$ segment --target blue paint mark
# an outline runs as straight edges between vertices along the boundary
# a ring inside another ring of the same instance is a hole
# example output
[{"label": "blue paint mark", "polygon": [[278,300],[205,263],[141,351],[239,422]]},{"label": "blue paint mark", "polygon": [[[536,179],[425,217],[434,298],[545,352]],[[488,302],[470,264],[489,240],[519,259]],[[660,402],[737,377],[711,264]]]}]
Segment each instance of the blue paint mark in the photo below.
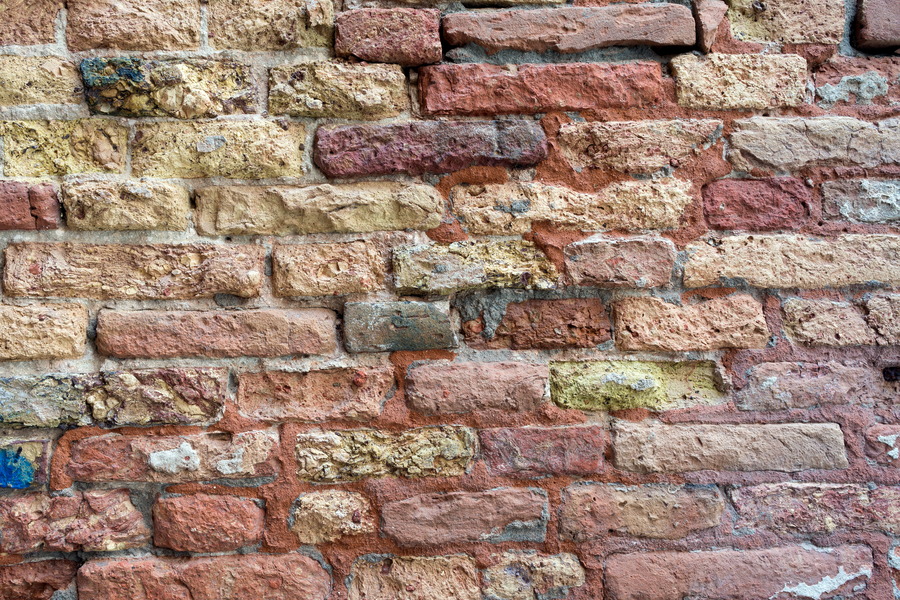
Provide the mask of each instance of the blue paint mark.
[{"label": "blue paint mark", "polygon": [[21,447],[14,451],[8,448],[0,448],[0,487],[19,489],[26,489],[34,482],[35,468],[33,464],[21,455]]},{"label": "blue paint mark", "polygon": [[80,65],[83,80],[88,88],[103,87],[115,85],[120,79],[126,79],[132,82],[140,82],[144,80],[144,75],[140,70],[143,60],[135,58],[88,58],[83,60]]}]

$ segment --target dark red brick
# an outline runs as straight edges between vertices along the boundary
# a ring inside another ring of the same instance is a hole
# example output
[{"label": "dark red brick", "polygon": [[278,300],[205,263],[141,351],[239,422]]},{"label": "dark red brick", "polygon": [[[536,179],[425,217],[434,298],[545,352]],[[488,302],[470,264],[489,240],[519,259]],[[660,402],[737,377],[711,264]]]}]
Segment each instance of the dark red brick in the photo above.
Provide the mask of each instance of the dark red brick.
[{"label": "dark red brick", "polygon": [[812,199],[810,191],[801,180],[787,177],[778,177],[765,179],[723,179],[712,182],[703,188],[704,209],[708,223],[713,229],[764,231],[784,229],[793,230],[800,228],[809,216],[809,209]]},{"label": "dark red brick", "polygon": [[54,229],[58,227],[60,218],[60,209],[57,189],[51,184],[34,184],[12,181],[0,181],[0,230],[39,230]]},{"label": "dark red brick", "polygon": [[399,64],[405,66],[416,66],[440,62],[442,58],[442,47],[439,33],[440,11],[433,9],[393,8],[388,9],[368,8],[341,12],[336,19],[335,52],[338,56],[351,56],[367,61]]}]

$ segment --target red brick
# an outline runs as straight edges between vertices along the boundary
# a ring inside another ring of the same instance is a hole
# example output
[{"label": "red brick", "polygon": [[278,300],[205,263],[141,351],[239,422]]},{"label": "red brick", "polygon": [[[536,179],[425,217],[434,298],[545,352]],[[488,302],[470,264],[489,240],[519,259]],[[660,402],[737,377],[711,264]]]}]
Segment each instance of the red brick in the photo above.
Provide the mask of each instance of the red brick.
[{"label": "red brick", "polygon": [[644,288],[664,286],[668,285],[671,279],[676,257],[675,248],[671,241],[649,237],[623,238],[613,238],[597,235],[590,238],[567,245],[564,249],[567,271],[576,285],[596,287],[613,287]]},{"label": "red brick", "polygon": [[25,45],[52,44],[55,40],[54,26],[58,12],[63,6],[63,0],[21,0],[15,3],[5,2],[0,8],[0,46],[11,45]]},{"label": "red brick", "polygon": [[603,427],[526,427],[515,428],[483,429],[479,433],[483,461],[492,475],[519,478],[535,478],[560,475],[587,476],[599,473],[604,463],[604,455],[607,443],[607,436]]},{"label": "red brick", "polygon": [[866,455],[877,464],[889,466],[900,466],[900,426],[896,425],[879,424],[868,428],[865,433],[866,449]]},{"label": "red brick", "polygon": [[859,47],[869,49],[886,49],[900,46],[900,12],[895,0],[860,0],[857,16],[857,29],[856,42]]},{"label": "red brick", "polygon": [[729,230],[769,231],[774,230],[795,230],[807,223],[812,197],[810,190],[801,180],[787,177],[779,177],[755,180],[725,179],[712,182],[703,188],[704,211],[709,225],[714,229]]},{"label": "red brick", "polygon": [[262,540],[265,516],[264,510],[251,500],[229,496],[198,494],[194,495],[159,499],[153,507],[154,531],[154,545],[181,551],[198,552],[226,552],[257,544]]},{"label": "red brick", "polygon": [[443,54],[439,32],[440,11],[432,9],[394,8],[385,9],[370,8],[341,12],[336,16],[335,53],[339,56],[353,56],[364,61],[400,64],[404,66],[416,66],[440,62]]},{"label": "red brick", "polygon": [[12,181],[0,181],[0,230],[38,230],[55,229],[59,226],[60,216],[60,209],[57,188],[51,184],[34,184]]},{"label": "red brick", "polygon": [[67,589],[74,581],[78,567],[77,563],[66,560],[43,560],[40,561],[0,566],[0,596],[5,600],[52,600],[55,592]]}]

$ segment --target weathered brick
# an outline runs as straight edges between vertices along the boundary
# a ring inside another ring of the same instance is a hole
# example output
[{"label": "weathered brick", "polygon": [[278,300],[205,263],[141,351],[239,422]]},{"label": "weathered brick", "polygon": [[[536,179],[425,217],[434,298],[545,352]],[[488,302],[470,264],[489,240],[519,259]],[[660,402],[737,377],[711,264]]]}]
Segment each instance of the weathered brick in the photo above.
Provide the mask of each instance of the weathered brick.
[{"label": "weathered brick", "polygon": [[607,288],[612,287],[645,288],[667,286],[670,282],[675,264],[676,252],[674,245],[671,241],[651,236],[627,238],[597,235],[575,242],[564,247],[566,270],[575,285]]},{"label": "weathered brick", "polygon": [[210,45],[223,50],[228,48],[251,51],[272,50],[282,50],[305,47],[330,45],[334,15],[334,8],[331,2],[320,0],[266,0],[262,1],[234,0],[209,0],[209,27]]},{"label": "weathered brick", "polygon": [[302,161],[305,130],[301,123],[279,123],[274,121],[255,119],[251,120],[227,120],[142,123],[138,125],[133,148],[133,170],[137,176],[199,178],[216,176],[248,179],[303,175]]},{"label": "weathered brick", "polygon": [[900,446],[898,446],[898,439],[900,439],[900,427],[893,425],[876,424],[865,430],[866,453],[867,457],[873,462],[880,465],[892,466],[896,466],[900,465]]},{"label": "weathered brick", "polygon": [[298,475],[302,480],[320,482],[346,482],[365,478],[390,476],[411,478],[426,477],[448,477],[463,475],[476,454],[477,445],[476,434],[469,428],[458,426],[439,426],[412,429],[397,433],[393,433],[370,429],[317,431],[305,432],[298,435],[295,453],[298,463]]},{"label": "weathered brick", "polygon": [[269,422],[295,421],[310,422],[321,422],[335,419],[368,420],[380,415],[387,397],[393,391],[394,381],[393,370],[389,367],[362,367],[303,372],[270,371],[255,373],[241,373],[238,378],[237,408],[242,415],[258,420]]},{"label": "weathered brick", "polygon": [[890,223],[900,220],[900,180],[843,180],[826,182],[821,185],[823,204],[823,212],[827,217],[865,223]]},{"label": "weathered brick", "polygon": [[34,297],[68,297],[150,299],[178,299],[211,297],[220,293],[246,297],[258,296],[264,274],[265,248],[255,245],[235,246],[190,244],[184,245],[150,244],[144,245],[16,242],[7,246],[5,254],[4,291],[11,296]]},{"label": "weathered brick", "polygon": [[80,357],[83,353],[87,334],[88,315],[84,306],[77,304],[35,304],[26,306],[5,305],[0,307],[0,360],[26,360],[72,358]]},{"label": "weathered brick", "polygon": [[272,256],[273,264],[273,282],[275,294],[279,296],[316,296],[343,295],[375,291],[385,288],[386,259],[375,245],[364,241],[331,244],[306,244],[290,245],[280,244],[274,247]]},{"label": "weathered brick", "polygon": [[357,492],[333,490],[301,494],[291,515],[291,530],[296,534],[299,541],[304,544],[318,544],[335,541],[346,536],[374,533],[378,528],[378,523],[371,504],[365,496]]},{"label": "weathered brick", "polygon": [[423,494],[383,504],[381,511],[383,533],[403,546],[468,542],[481,542],[498,543],[510,541],[523,542],[544,542],[549,511],[546,491],[534,488],[496,488],[480,492],[465,491],[433,494]]},{"label": "weathered brick", "polygon": [[728,16],[733,34],[737,39],[764,42],[835,44],[841,41],[844,29],[844,3],[840,0],[773,0],[761,9],[753,4],[753,0],[729,0]]},{"label": "weathered brick", "polygon": [[608,436],[605,429],[601,427],[590,426],[586,427],[537,427],[482,429],[479,433],[482,457],[490,473],[495,476],[519,478],[538,478],[552,476],[588,476],[599,473],[603,465]]},{"label": "weathered brick", "polygon": [[485,121],[418,121],[385,125],[357,125],[317,128],[315,142],[315,163],[328,177],[354,177],[372,175],[403,173],[414,175],[455,171],[475,165],[518,167],[532,166],[545,158],[547,154],[545,133],[537,122],[523,120]]},{"label": "weathered brick", "polygon": [[40,104],[77,104],[81,102],[82,85],[75,65],[67,60],[53,56],[26,57],[22,56],[0,56],[0,106],[6,106]]},{"label": "weathered brick", "polygon": [[345,344],[348,352],[386,352],[452,348],[458,345],[455,329],[450,318],[448,302],[421,302],[401,301],[397,302],[375,302],[371,303],[349,302],[344,305],[344,324]]},{"label": "weathered brick", "polygon": [[386,557],[382,555],[369,555],[358,558],[352,565],[348,596],[349,600],[419,600],[423,598],[441,598],[447,600],[481,600],[480,575],[475,559],[465,555],[409,557]]},{"label": "weathered brick", "polygon": [[89,50],[97,48],[108,48],[122,50],[190,50],[199,48],[201,20],[199,1],[189,0],[67,0],[67,39],[70,50]]},{"label": "weathered brick", "polygon": [[676,539],[719,525],[725,505],[724,499],[715,486],[679,486],[659,484],[628,486],[618,484],[576,483],[563,490],[560,518],[561,537],[578,542],[603,538],[616,534],[638,537]]},{"label": "weathered brick", "polygon": [[264,526],[265,512],[253,500],[228,496],[195,494],[187,496],[159,498],[153,506],[154,545],[181,551],[196,552],[226,552],[258,544],[262,538]]},{"label": "weathered brick", "polygon": [[[823,64],[815,71],[814,80],[816,91],[817,105],[825,109],[830,109],[836,106],[891,106],[900,99],[900,57],[846,57],[836,56]],[[888,115],[893,112],[888,108]]]},{"label": "weathered brick", "polygon": [[63,374],[50,374],[52,375],[12,376],[0,378],[0,423],[16,426],[56,428],[63,424],[87,424],[86,403],[80,390],[76,386],[77,377]]},{"label": "weathered brick", "polygon": [[12,429],[9,436],[0,436],[0,488],[26,489],[47,483],[48,469],[52,440],[45,435],[37,434],[31,434],[17,435]]},{"label": "weathered brick", "polygon": [[900,250],[900,238],[889,235],[858,235],[852,234],[819,240],[793,235],[730,235],[719,239],[713,244],[701,242],[687,246],[689,258],[684,270],[684,284],[690,288],[716,284],[723,280],[740,279],[752,286],[766,288],[809,288],[836,287],[873,282],[895,285],[900,282],[900,269],[895,258]]},{"label": "weathered brick", "polygon": [[102,119],[77,119],[62,121],[0,121],[0,136],[4,140],[3,153],[4,175],[9,176],[25,176],[64,175],[80,173],[111,172],[122,172],[125,166],[125,157],[128,134],[127,128],[110,120]]},{"label": "weathered brick", "polygon": [[136,117],[160,116],[183,118],[211,117],[228,114],[256,112],[255,88],[249,66],[238,62],[200,59],[146,60],[134,57],[98,58],[85,58],[79,65],[86,89],[85,94],[91,112]]},{"label": "weathered brick", "polygon": [[327,184],[299,187],[271,186],[232,186],[199,188],[196,193],[197,209],[195,216],[196,226],[200,233],[207,235],[346,233],[359,233],[408,229],[426,230],[439,226],[443,212],[443,200],[436,190],[430,186],[412,183],[379,181],[374,182],[343,184]]},{"label": "weathered brick", "polygon": [[258,356],[271,357],[298,354],[333,354],[337,348],[334,312],[323,309],[301,309],[293,310],[259,309],[235,311],[160,311],[154,310],[132,311],[101,310],[99,314],[97,326],[97,349],[101,354],[118,358],[172,358],[181,356],[218,357]]},{"label": "weathered brick", "polygon": [[783,229],[790,230],[800,228],[809,217],[813,200],[811,190],[800,179],[785,177],[773,177],[762,179],[721,179],[707,184],[703,189],[703,200],[704,212],[708,222],[712,229],[762,231]]},{"label": "weathered brick", "polygon": [[885,345],[900,345],[900,294],[877,294],[869,297],[866,302],[867,320],[868,324],[878,337],[878,343]]},{"label": "weathered brick", "polygon": [[611,600],[680,600],[685,597],[710,598],[726,598],[737,600],[783,597],[830,599],[862,598],[873,571],[872,550],[865,546],[846,545],[830,548],[803,546],[786,546],[757,550],[726,550],[683,552],[654,552],[612,555],[605,563],[607,591]]},{"label": "weathered brick", "polygon": [[877,341],[875,334],[869,326],[861,312],[850,303],[825,300],[812,300],[791,298],[784,303],[785,329],[791,340],[802,345],[821,346],[845,346],[874,345]]},{"label": "weathered brick", "polygon": [[12,181],[0,181],[0,230],[44,230],[57,228],[60,221],[60,208],[57,189],[53,184],[32,183]]},{"label": "weathered brick", "polygon": [[616,467],[641,473],[713,470],[728,471],[780,471],[791,472],[810,469],[842,469],[848,466],[844,448],[844,438],[839,426],[834,423],[741,425],[666,425],[656,422],[634,423],[620,422],[615,425],[614,447]]},{"label": "weathered brick", "polygon": [[182,186],[162,181],[140,180],[123,181],[100,179],[75,179],[64,182],[62,189],[62,200],[66,210],[66,223],[70,230],[162,230],[185,231],[189,222],[190,208],[190,196],[188,190]]},{"label": "weathered brick", "polygon": [[697,0],[693,5],[694,16],[697,22],[697,42],[701,49],[705,53],[709,53],[716,40],[719,29],[723,22],[728,9],[728,4],[723,0]]},{"label": "weathered brick", "polygon": [[[50,559],[0,566],[0,596],[7,600],[52,600],[54,596],[58,597],[56,593],[65,594],[67,589],[74,590],[74,582],[79,563],[67,560]],[[0,29],[0,35],[4,30]]]},{"label": "weathered brick", "polygon": [[23,45],[52,44],[55,40],[55,22],[59,11],[63,6],[63,0],[38,0],[20,1],[6,0],[0,6],[0,46],[13,45]]},{"label": "weathered brick", "polygon": [[508,551],[501,555],[492,557],[494,563],[483,572],[484,590],[485,598],[489,600],[528,600],[553,597],[565,598],[571,589],[585,585],[585,573],[576,555],[567,553],[552,555],[539,554],[534,551]]},{"label": "weathered brick", "polygon": [[861,0],[858,7],[856,27],[857,26],[855,41],[858,46],[867,49],[880,49],[896,47],[900,46],[900,15],[895,4],[890,0]]},{"label": "weathered brick", "polygon": [[352,56],[365,61],[397,64],[410,67],[440,62],[443,54],[439,31],[440,23],[440,11],[432,9],[392,8],[368,8],[341,12],[337,15],[334,48],[337,56],[348,57]]}]

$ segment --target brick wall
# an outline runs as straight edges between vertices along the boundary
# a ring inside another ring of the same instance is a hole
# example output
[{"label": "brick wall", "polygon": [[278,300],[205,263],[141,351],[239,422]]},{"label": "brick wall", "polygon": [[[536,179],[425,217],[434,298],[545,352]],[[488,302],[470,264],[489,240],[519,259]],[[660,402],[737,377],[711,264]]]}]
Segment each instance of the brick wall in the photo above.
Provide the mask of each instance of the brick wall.
[{"label": "brick wall", "polygon": [[900,4],[897,0],[686,0],[655,2],[474,0],[467,2],[332,0],[0,0],[0,248],[3,254],[0,317],[0,595],[3,600],[759,600],[765,598],[889,600],[900,593]]}]

